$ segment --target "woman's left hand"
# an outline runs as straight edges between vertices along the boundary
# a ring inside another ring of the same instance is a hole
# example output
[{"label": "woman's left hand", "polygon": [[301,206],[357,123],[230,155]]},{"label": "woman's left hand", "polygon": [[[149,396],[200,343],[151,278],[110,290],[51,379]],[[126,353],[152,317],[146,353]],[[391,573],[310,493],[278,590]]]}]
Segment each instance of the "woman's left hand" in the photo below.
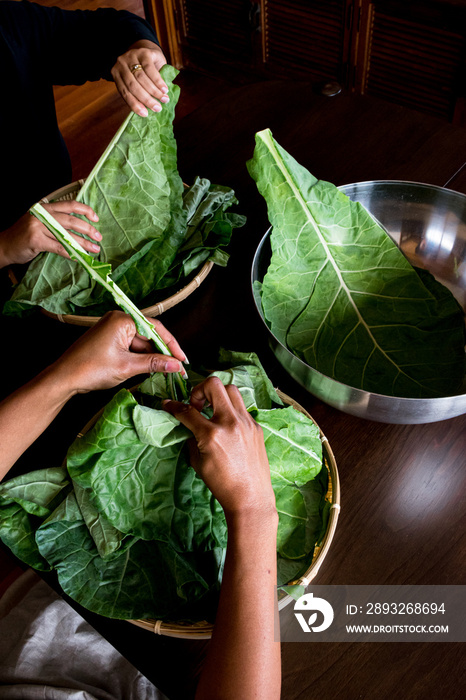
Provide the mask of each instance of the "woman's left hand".
[{"label": "woman's left hand", "polygon": [[136,375],[157,372],[169,373],[183,371],[182,362],[187,359],[173,335],[157,319],[148,319],[154,327],[173,355],[168,356],[155,352],[152,342],[138,335],[134,321],[125,313],[116,310],[107,313],[99,322],[78,339],[47,371],[53,373],[55,384],[63,387],[63,393],[66,399],[77,393],[86,393],[92,390],[106,389],[111,388]]},{"label": "woman's left hand", "polygon": [[169,101],[167,85],[160,75],[160,70],[167,62],[161,48],[156,44],[147,40],[140,40],[131,46],[127,52],[119,56],[111,72],[116,86],[122,97],[136,114],[144,117],[148,116],[148,109],[158,113],[162,108],[162,104]]}]

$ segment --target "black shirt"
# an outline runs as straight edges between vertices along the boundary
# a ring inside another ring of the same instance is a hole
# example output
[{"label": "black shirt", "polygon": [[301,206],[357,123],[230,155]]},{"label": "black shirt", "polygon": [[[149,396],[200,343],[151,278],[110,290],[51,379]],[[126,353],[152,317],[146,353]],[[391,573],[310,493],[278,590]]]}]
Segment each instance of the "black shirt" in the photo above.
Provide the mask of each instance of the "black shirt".
[{"label": "black shirt", "polygon": [[90,80],[111,79],[110,71],[118,56],[125,52],[134,42],[144,39],[156,42],[156,35],[146,21],[129,12],[109,9],[67,11],[56,7],[46,7],[25,1],[0,0],[0,54],[1,88],[0,126],[2,183],[0,189],[0,230],[7,228],[26,212],[31,205],[52,191],[70,182],[72,175],[69,155],[57,123],[53,90],[53,85],[78,85]]}]

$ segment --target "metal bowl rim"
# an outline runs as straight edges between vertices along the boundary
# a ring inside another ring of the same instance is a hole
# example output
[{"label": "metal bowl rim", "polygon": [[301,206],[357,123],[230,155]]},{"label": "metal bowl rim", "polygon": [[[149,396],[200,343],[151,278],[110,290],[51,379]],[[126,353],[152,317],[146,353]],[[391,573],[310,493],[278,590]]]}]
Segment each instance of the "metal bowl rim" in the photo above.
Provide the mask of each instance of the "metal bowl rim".
[{"label": "metal bowl rim", "polygon": [[336,187],[339,189],[344,189],[356,185],[361,186],[374,184],[379,185],[414,185],[428,188],[428,189],[440,191],[455,195],[462,199],[466,200],[466,194],[460,192],[443,186],[426,183],[418,181],[402,180],[393,180],[368,180],[343,184]]}]

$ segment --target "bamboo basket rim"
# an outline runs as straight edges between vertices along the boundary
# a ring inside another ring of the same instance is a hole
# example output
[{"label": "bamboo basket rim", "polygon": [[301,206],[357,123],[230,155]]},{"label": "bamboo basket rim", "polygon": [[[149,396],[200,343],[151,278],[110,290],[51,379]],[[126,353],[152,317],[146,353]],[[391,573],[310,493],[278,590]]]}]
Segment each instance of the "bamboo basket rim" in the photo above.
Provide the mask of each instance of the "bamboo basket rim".
[{"label": "bamboo basket rim", "polygon": [[[339,475],[335,458],[329,442],[318,424],[304,407],[282,391],[275,389],[284,403],[288,404],[308,417],[318,429],[321,438],[323,454],[323,465],[328,469],[329,485],[325,499],[330,503],[330,511],[326,531],[321,543],[315,546],[312,561],[305,574],[298,579],[291,581],[286,585],[301,585],[305,587],[314,579],[327,555],[334,536],[340,511],[340,486]],[[214,627],[214,623],[203,621],[188,623],[157,620],[152,618],[145,619],[129,619],[125,621],[159,635],[181,639],[204,640],[211,638]],[[92,417],[78,434],[78,438],[83,437],[93,426],[102,414],[104,407]],[[278,600],[278,609],[281,610],[293,600],[292,596],[283,591],[279,591]],[[137,387],[132,388],[133,392]]]},{"label": "bamboo basket rim", "polygon": [[[153,318],[161,315],[169,309],[175,306],[193,293],[202,283],[211,271],[214,264],[212,261],[207,261],[202,266],[194,277],[183,287],[176,292],[165,299],[150,306],[140,309],[144,315]],[[89,327],[94,325],[100,320],[101,316],[86,316],[75,314],[59,314],[52,312],[40,307],[40,312],[46,316],[68,324]],[[40,200],[41,204],[56,201],[63,201],[72,200],[83,186],[85,179],[81,179],[73,182],[56,190]]]}]

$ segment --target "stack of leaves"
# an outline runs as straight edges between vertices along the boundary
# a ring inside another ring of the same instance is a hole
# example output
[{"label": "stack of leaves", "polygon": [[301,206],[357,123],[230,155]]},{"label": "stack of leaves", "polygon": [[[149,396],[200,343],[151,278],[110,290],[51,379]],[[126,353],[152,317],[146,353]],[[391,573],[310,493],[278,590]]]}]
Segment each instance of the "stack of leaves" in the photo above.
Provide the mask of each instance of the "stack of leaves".
[{"label": "stack of leaves", "polygon": [[[226,523],[222,508],[190,465],[186,441],[192,434],[161,407],[161,400],[167,397],[165,377],[156,374],[147,379],[134,394],[125,390],[118,391],[89,432],[75,440],[67,455],[66,467],[43,469],[0,484],[0,537],[16,556],[38,570],[56,569],[62,590],[87,609],[106,616],[126,619],[143,617],[190,621],[215,618],[227,539]],[[214,373],[226,384],[236,383],[248,409],[262,426],[279,516],[277,544],[278,584],[283,585],[303,574],[311,562],[315,545],[323,536],[328,509],[326,468],[322,468],[322,447],[318,428],[303,413],[283,404],[254,354],[223,352],[219,365],[226,368]],[[205,377],[205,373],[191,376],[193,383]]]},{"label": "stack of leaves", "polygon": [[[185,188],[177,169],[177,151],[173,128],[174,113],[180,90],[173,82],[177,72],[172,66],[163,66],[162,73],[170,92],[170,102],[157,114],[150,111],[146,119],[131,112],[90,174],[76,199],[89,205],[99,216],[99,229],[102,233],[101,250],[96,258],[103,264],[111,264],[113,281],[135,302],[148,306],[164,296],[161,291],[187,281],[191,273],[208,260],[224,266],[229,258],[225,250],[234,228],[244,225],[245,217],[226,211],[237,202],[233,190],[227,187],[212,185],[207,179],[197,178],[190,188]],[[100,315],[114,307],[112,298],[75,265],[57,254],[43,253],[32,261],[24,277],[5,306],[5,314],[18,315],[31,310],[36,304],[56,314]]]},{"label": "stack of leaves", "polygon": [[302,360],[323,374],[350,386],[376,393],[401,397],[422,398],[451,395],[461,391],[465,370],[465,331],[463,311],[451,293],[426,271],[413,268],[386,232],[359,203],[353,202],[333,185],[316,179],[274,140],[269,130],[257,133],[254,157],[248,164],[249,171],[267,202],[269,219],[273,227],[271,235],[272,254],[269,268],[259,288],[264,316],[276,338]]}]

